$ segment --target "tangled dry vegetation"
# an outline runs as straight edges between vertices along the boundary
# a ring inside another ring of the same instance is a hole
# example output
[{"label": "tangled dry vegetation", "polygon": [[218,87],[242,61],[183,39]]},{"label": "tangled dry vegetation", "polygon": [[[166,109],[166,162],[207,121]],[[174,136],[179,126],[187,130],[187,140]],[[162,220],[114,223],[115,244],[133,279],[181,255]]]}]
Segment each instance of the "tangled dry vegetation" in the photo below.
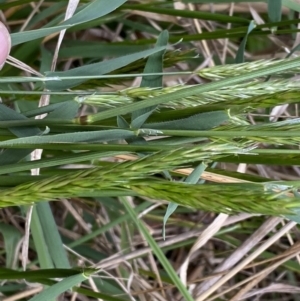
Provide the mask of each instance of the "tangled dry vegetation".
[{"label": "tangled dry vegetation", "polygon": [[24,1],[0,1],[0,19],[12,34],[12,50],[0,74],[0,94],[2,101],[0,112],[0,234],[0,299],[4,301],[31,300],[110,300],[114,301],[137,300],[194,300],[199,301],[222,300],[298,300],[300,295],[299,280],[299,193],[299,130],[298,105],[300,92],[298,76],[300,66],[298,47],[300,39],[298,20],[300,9],[299,1],[268,1],[99,1]]}]

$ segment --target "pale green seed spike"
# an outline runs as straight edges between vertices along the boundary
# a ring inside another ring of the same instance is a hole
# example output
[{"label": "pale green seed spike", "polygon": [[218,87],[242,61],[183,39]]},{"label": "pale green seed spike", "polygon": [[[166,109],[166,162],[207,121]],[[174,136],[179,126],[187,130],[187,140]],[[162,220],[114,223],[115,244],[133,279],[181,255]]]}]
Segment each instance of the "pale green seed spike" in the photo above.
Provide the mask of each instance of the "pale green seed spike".
[{"label": "pale green seed spike", "polygon": [[281,192],[280,194],[275,191],[266,190],[264,183],[254,184],[229,184],[195,185],[180,183],[157,181],[148,186],[146,182],[131,183],[131,189],[137,192],[141,195],[151,196],[153,198],[164,199],[186,206],[212,212],[233,214],[243,212],[281,216],[290,212],[292,207],[299,207],[299,200]]},{"label": "pale green seed spike", "polygon": [[[244,111],[250,110],[260,107],[271,107],[283,103],[294,103],[299,101],[300,90],[298,81],[276,80],[267,82],[253,81],[246,84],[237,85],[217,90],[194,95],[166,103],[159,107],[181,108],[205,105],[215,105],[222,104],[227,107],[234,106],[244,107]],[[75,100],[81,103],[110,108],[116,107],[142,100],[172,93],[184,89],[188,89],[196,85],[177,85],[175,86],[160,88],[146,88],[144,87],[130,88],[116,92],[118,94],[112,95],[92,95],[81,97],[76,97]]]},{"label": "pale green seed spike", "polygon": [[209,211],[231,213],[244,212],[273,215],[291,214],[291,208],[299,206],[298,200],[287,194],[292,187],[283,187],[278,190],[278,185],[273,187],[270,182],[264,183],[193,185],[180,182],[171,182],[155,178],[150,176],[161,171],[186,166],[191,162],[199,160],[211,160],[231,154],[247,153],[249,149],[244,149],[232,144],[226,144],[220,145],[212,143],[207,145],[194,147],[190,149],[184,148],[161,152],[144,157],[136,161],[114,164],[109,168],[94,168],[62,176],[58,176],[28,184],[19,185],[13,188],[1,190],[0,206],[4,207],[55,199],[84,196],[94,193],[100,195],[102,191],[111,191],[131,194],[133,192],[143,196],[171,201],[186,206]]},{"label": "pale green seed spike", "polygon": [[1,190],[0,207],[10,206],[24,204],[30,204],[34,202],[43,201],[60,198],[76,197],[85,196],[90,193],[96,192],[100,193],[104,190],[117,190],[128,191],[130,188],[130,182],[138,179],[143,180],[156,173],[171,169],[189,166],[189,162],[214,160],[228,155],[244,153],[249,150],[232,144],[224,144],[220,145],[212,143],[207,145],[190,148],[181,148],[170,151],[164,151],[147,156],[135,161],[114,164],[108,168],[102,168],[100,167],[72,173],[67,176],[58,176],[32,183],[19,185],[15,187]]},{"label": "pale green seed spike", "polygon": [[[257,61],[238,64],[222,65],[217,66],[203,69],[197,72],[198,75],[204,78],[212,80],[219,80],[228,77],[232,77],[237,76],[263,68],[273,66],[281,63],[286,60],[259,60]],[[284,73],[294,73],[299,72],[299,68],[295,68]]]},{"label": "pale green seed spike", "polygon": [[[289,131],[289,132],[293,131],[296,133],[300,133],[300,118],[291,119],[279,122],[269,123],[257,125],[244,125],[235,123],[235,124],[231,123],[231,124],[219,126],[213,129],[213,131],[241,131],[239,132],[246,131],[268,131],[272,132],[281,131]],[[255,137],[249,137],[240,139],[240,143],[253,143],[257,142],[273,144],[280,145],[300,145],[300,136],[290,137],[277,137],[267,136],[259,137]],[[218,142],[216,141],[221,141],[219,138],[213,138],[212,140]],[[225,139],[229,144],[232,139]],[[224,142],[224,138],[222,138],[222,144]]]}]

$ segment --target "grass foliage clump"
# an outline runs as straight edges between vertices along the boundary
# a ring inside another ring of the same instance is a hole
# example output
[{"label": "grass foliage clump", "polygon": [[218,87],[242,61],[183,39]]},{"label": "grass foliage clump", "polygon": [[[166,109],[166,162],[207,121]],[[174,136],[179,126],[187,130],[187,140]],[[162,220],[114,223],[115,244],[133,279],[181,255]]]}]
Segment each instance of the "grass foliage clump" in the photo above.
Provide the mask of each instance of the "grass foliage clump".
[{"label": "grass foliage clump", "polygon": [[300,5],[290,1],[160,1],[97,0],[80,2],[75,0],[52,2],[46,0],[38,3],[29,1],[5,1],[1,2],[0,49],[4,64],[0,72],[0,205],[1,211],[0,232],[2,236],[0,298],[4,300],[50,301],[55,300],[242,300],[262,296],[267,300],[298,300],[298,244],[299,200],[300,124],[298,104],[300,92],[298,75],[300,68],[298,53],[299,30],[297,26]]}]

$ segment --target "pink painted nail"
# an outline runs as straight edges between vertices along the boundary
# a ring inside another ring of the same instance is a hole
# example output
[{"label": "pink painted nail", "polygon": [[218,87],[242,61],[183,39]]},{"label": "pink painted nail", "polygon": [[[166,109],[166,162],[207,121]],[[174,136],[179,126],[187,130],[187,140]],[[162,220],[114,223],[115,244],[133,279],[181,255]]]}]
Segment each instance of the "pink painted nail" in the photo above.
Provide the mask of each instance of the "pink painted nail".
[{"label": "pink painted nail", "polygon": [[11,46],[11,40],[10,35],[7,29],[1,21],[0,24],[0,70],[1,70],[9,54]]}]

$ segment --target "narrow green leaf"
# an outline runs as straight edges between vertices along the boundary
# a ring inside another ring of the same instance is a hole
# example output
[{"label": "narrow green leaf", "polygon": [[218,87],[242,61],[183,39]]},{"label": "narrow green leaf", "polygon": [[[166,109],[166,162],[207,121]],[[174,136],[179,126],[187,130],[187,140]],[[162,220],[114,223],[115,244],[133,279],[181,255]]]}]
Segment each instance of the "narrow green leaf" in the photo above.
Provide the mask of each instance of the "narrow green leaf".
[{"label": "narrow green leaf", "polygon": [[187,118],[170,121],[155,123],[144,124],[144,128],[159,129],[165,129],[196,130],[208,130],[221,124],[229,119],[228,115],[223,111],[218,111],[214,112],[210,112],[198,114]]},{"label": "narrow green leaf", "polygon": [[127,211],[130,215],[132,219],[147,241],[149,245],[160,262],[178,290],[179,290],[183,297],[186,301],[194,301],[194,300],[188,291],[179,278],[176,272],[173,268],[169,261],[165,256],[163,252],[145,226],[143,222],[142,223],[138,217],[137,217],[136,213],[126,199],[127,198],[121,198],[122,201]]},{"label": "narrow green leaf", "polygon": [[[41,149],[58,150],[72,150],[70,151],[79,150],[105,151],[113,151],[120,152],[118,151],[127,152],[150,152],[154,151],[154,152],[162,150],[170,150],[175,148],[171,145],[137,145],[115,144],[107,144],[85,143],[62,143],[58,142],[58,143],[52,142],[54,143],[38,143],[34,144],[35,148]],[[22,148],[32,148],[32,143],[17,144],[15,143],[10,144],[9,141],[6,141],[5,148],[15,149]],[[198,138],[197,141],[202,140]]]},{"label": "narrow green leaf", "polygon": [[[232,16],[228,16],[224,14],[212,13],[194,10],[189,10],[179,9],[181,10],[176,9],[166,8],[159,5],[160,3],[157,5],[139,5],[133,4],[135,5],[126,4],[122,7],[129,9],[144,11],[151,12],[159,14],[171,15],[172,16],[197,19],[203,20],[207,20],[221,22],[231,23],[244,24],[248,24],[248,19],[244,18]],[[209,1],[211,2],[215,2],[219,3],[221,1]],[[190,2],[197,2],[195,1],[187,1]],[[202,3],[203,1],[197,1]],[[232,2],[231,0],[226,2]],[[161,4],[164,5],[163,1]]]},{"label": "narrow green leaf", "polygon": [[185,182],[189,184],[197,184],[202,174],[205,170],[207,168],[207,164],[206,164],[203,162],[197,166],[190,175],[186,178]]},{"label": "narrow green leaf", "polygon": [[[90,290],[82,288],[77,288],[76,286],[73,290],[83,295],[100,299],[106,301],[128,301],[128,299],[121,298],[112,296],[112,295],[105,294],[101,292],[97,292]],[[105,282],[101,279],[100,280],[105,286]],[[96,284],[96,281],[95,282]]]},{"label": "narrow green leaf", "polygon": [[22,237],[20,232],[14,227],[13,226],[2,223],[0,223],[0,231],[2,234],[4,243],[5,253],[5,258],[6,258],[5,262],[5,266],[8,268],[17,268],[14,265],[15,256],[17,256],[16,252],[16,248],[21,238]]},{"label": "narrow green leaf", "polygon": [[[272,130],[266,131],[237,131],[239,130],[233,131],[230,130],[226,131],[213,131],[215,130],[207,131],[179,130],[147,129],[141,129],[136,131],[136,134],[141,136],[150,135],[150,136],[155,135],[155,136],[160,135],[164,136],[165,135],[187,137],[228,137],[232,138],[241,137],[251,137],[251,140],[257,137],[270,137],[270,138],[274,137],[278,138],[282,137],[287,139],[288,137],[292,137],[299,138],[299,133],[296,131],[276,131]],[[1,144],[6,142],[2,142]]]},{"label": "narrow green leaf", "polygon": [[[61,90],[73,87],[84,82],[89,79],[89,76],[106,74],[123,67],[131,63],[144,58],[150,55],[161,51],[165,49],[165,47],[155,47],[152,49],[146,50],[139,52],[127,55],[121,57],[92,64],[86,65],[76,68],[70,70],[58,72],[45,72],[48,79],[45,83],[46,88],[50,90]],[[59,77],[70,77],[70,79],[61,81]],[[80,76],[81,79],[76,79],[76,76]],[[86,79],[82,79],[83,76],[86,76]],[[55,78],[52,81],[51,78]]]},{"label": "narrow green leaf", "polygon": [[42,169],[43,168],[76,163],[93,160],[100,159],[100,158],[114,156],[120,154],[125,154],[126,152],[120,150],[120,152],[92,152],[76,153],[72,153],[67,156],[58,156],[53,158],[49,158],[38,160],[24,162],[13,164],[9,164],[3,165],[0,171],[0,175],[5,174],[28,170],[38,168]]},{"label": "narrow green leaf", "polygon": [[83,40],[84,41],[77,40],[71,41],[73,40],[65,40],[59,53],[59,58],[72,58],[76,57],[85,58],[102,58],[106,57],[109,52],[110,57],[116,57],[130,54],[145,50],[149,48],[149,46],[141,45],[124,45],[120,48],[117,44],[111,43],[101,43],[93,41]]},{"label": "narrow green leaf", "polygon": [[108,2],[100,0],[96,0],[92,2],[79,12],[77,13],[71,18],[60,24],[62,25],[46,28],[41,28],[41,29],[24,32],[16,33],[11,35],[12,42],[12,46],[13,46],[36,39],[52,34],[79,24],[81,24],[95,19],[104,16],[113,11],[121,5],[127,1],[125,0],[111,0]]},{"label": "narrow green leaf", "polygon": [[119,128],[128,129],[130,128],[130,126],[128,122],[121,116],[117,116],[117,123]]},{"label": "narrow green leaf", "polygon": [[78,102],[72,101],[68,101],[61,103],[61,105],[60,106],[56,108],[45,117],[51,119],[53,118],[60,119],[73,119],[76,115],[80,106]]},{"label": "narrow green leaf", "polygon": [[291,0],[282,0],[283,3],[282,4],[287,7],[291,9],[292,10],[297,11],[295,12],[300,12],[300,4],[298,2]]},{"label": "narrow green leaf", "polygon": [[179,205],[177,203],[173,203],[171,201],[168,205],[166,212],[163,219],[163,228],[162,233],[164,241],[165,239],[165,230],[166,224],[169,218],[176,210]]},{"label": "narrow green leaf", "polygon": [[[202,163],[196,167],[193,171],[185,180],[186,183],[195,184],[197,184],[202,174],[205,170],[207,166],[206,164]],[[174,213],[178,206],[178,204],[174,203],[169,203],[165,214],[163,220],[163,237],[165,240],[165,228],[167,221],[172,214]]]},{"label": "narrow green leaf", "polygon": [[63,244],[54,219],[49,203],[40,203],[36,205],[36,210],[40,220],[41,226],[44,236],[45,241],[49,251],[49,253],[56,268],[70,268],[70,266],[65,249],[64,250]]},{"label": "narrow green leaf", "polygon": [[53,112],[55,110],[64,106],[64,102],[62,103],[56,103],[34,109],[22,112],[23,115],[29,118],[32,117],[43,114]]},{"label": "narrow green leaf", "polygon": [[282,9],[282,0],[268,0],[268,16],[270,21],[273,22],[279,22],[281,21]]},{"label": "narrow green leaf", "polygon": [[[159,73],[163,72],[163,60],[165,49],[161,51],[151,55],[148,59],[143,73]],[[152,106],[154,107],[149,107],[139,110],[133,112],[131,119],[131,128],[140,128],[144,123],[153,111],[155,110],[156,106]],[[163,82],[162,75],[154,75],[156,76],[143,77],[140,87],[149,87],[153,88],[158,87],[162,87]],[[166,47],[168,42],[169,34],[165,29],[159,36],[155,47]]]},{"label": "narrow green leaf", "polygon": [[255,29],[256,25],[254,21],[251,21],[248,27],[248,28],[247,32],[240,45],[236,55],[235,62],[236,63],[243,63],[244,61],[244,54],[248,37],[251,32]]},{"label": "narrow green leaf", "polygon": [[68,277],[55,284],[48,288],[43,291],[29,300],[30,301],[49,301],[53,300],[59,296],[61,294],[82,282],[82,281],[86,280],[87,277],[82,273],[80,273],[80,274]]},{"label": "narrow green leaf", "polygon": [[53,262],[50,255],[47,243],[46,243],[40,220],[36,208],[36,206],[34,206],[32,216],[30,227],[31,229],[31,233],[34,243],[40,267],[40,268],[45,269],[50,269],[54,268]]},{"label": "narrow green leaf", "polygon": [[42,136],[36,137],[30,137],[14,139],[7,141],[0,142],[0,146],[5,146],[5,144],[13,144],[18,145],[25,144],[31,144],[33,145],[39,143],[59,143],[86,142],[100,142],[118,140],[123,139],[127,139],[135,136],[134,132],[125,130],[107,130],[105,131],[83,132],[62,134]]},{"label": "narrow green leaf", "polygon": [[296,223],[300,224],[300,208],[295,208],[293,211],[294,215],[285,215],[285,219],[286,218],[293,221],[298,222]]},{"label": "narrow green leaf", "polygon": [[3,280],[7,280],[7,279],[11,280],[24,279],[28,281],[32,281],[32,279],[47,278],[65,278],[71,276],[76,275],[80,272],[82,272],[82,268],[66,269],[44,269],[34,270],[20,271],[6,268],[0,267],[0,279]]}]

